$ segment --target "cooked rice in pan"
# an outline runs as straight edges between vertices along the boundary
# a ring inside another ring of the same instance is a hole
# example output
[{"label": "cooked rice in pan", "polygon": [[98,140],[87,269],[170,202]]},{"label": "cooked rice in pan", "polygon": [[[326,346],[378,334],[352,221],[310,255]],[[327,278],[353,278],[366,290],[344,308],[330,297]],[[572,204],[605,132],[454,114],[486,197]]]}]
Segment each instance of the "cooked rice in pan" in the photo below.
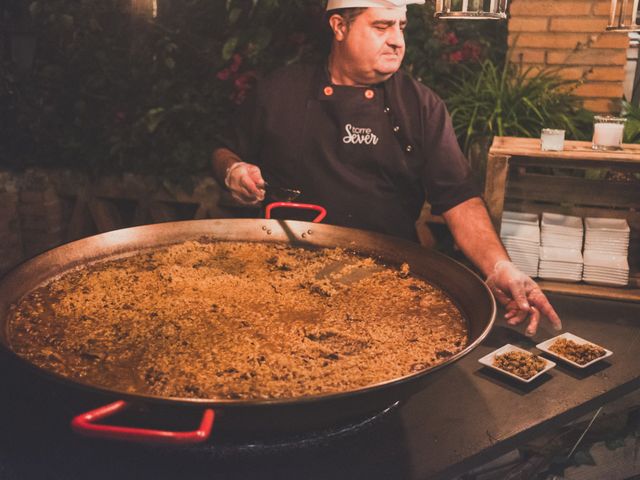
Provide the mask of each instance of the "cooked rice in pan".
[{"label": "cooked rice in pan", "polygon": [[464,348],[468,338],[467,324],[458,309],[443,291],[409,273],[408,265],[388,267],[340,249],[311,250],[278,244],[231,242],[190,242],[143,252],[121,259],[98,262],[67,273],[26,295],[10,312],[9,337],[11,347],[24,358],[42,368],[85,383],[115,390],[170,397],[218,399],[267,399],[319,395],[355,389],[405,376],[441,363]]}]

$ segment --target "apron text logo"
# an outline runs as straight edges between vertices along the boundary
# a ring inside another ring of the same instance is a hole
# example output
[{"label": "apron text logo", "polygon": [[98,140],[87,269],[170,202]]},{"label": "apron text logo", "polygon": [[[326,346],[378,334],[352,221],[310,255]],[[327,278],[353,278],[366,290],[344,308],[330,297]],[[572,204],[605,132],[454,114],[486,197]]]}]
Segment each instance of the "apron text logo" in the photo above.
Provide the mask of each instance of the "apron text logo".
[{"label": "apron text logo", "polygon": [[353,143],[351,144],[364,144],[371,145],[369,144],[377,145],[379,138],[372,132],[370,128],[353,127],[350,123],[344,126],[347,133],[347,135],[342,139],[345,144]]}]

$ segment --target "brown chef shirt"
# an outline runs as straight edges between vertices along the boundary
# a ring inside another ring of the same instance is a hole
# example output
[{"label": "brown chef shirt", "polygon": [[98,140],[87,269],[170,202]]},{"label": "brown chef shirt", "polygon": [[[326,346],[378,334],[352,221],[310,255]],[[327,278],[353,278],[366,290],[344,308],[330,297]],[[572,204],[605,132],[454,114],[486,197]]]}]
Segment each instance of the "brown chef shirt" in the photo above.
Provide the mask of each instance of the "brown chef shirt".
[{"label": "brown chef shirt", "polygon": [[[279,70],[260,81],[252,95],[238,108],[227,130],[215,146],[229,148],[245,161],[260,166],[264,178],[269,184],[302,190],[302,196],[295,201],[324,205],[328,211],[326,223],[370,230],[416,240],[415,224],[426,196],[434,214],[440,214],[479,193],[472,179],[468,162],[459,148],[445,104],[432,90],[400,71],[383,83],[365,88],[332,85],[323,65],[293,65]],[[344,152],[345,125],[350,115],[361,119],[363,110],[381,116],[377,124],[383,131],[378,133],[381,149],[372,149],[370,165],[360,159],[356,166]]]}]

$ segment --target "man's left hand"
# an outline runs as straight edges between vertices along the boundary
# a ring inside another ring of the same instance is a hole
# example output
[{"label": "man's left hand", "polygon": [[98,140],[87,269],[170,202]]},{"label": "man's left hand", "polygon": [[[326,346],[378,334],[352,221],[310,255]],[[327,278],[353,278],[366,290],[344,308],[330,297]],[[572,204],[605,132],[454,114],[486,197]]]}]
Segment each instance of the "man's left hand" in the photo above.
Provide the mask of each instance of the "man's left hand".
[{"label": "man's left hand", "polygon": [[547,317],[555,330],[562,330],[562,325],[559,317],[538,285],[528,276],[521,271],[511,262],[507,260],[503,260],[496,263],[494,270],[488,277],[486,282],[498,301],[507,309],[505,316],[509,325],[519,325],[529,316],[529,323],[525,331],[526,335],[531,336],[535,335],[540,321],[541,314]]}]

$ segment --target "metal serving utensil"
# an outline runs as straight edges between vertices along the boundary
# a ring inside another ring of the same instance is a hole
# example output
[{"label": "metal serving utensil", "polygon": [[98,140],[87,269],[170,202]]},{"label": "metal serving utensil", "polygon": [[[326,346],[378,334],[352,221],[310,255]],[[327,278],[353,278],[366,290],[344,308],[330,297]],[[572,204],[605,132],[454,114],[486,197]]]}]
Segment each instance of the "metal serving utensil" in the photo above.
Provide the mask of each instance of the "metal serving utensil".
[{"label": "metal serving utensil", "polygon": [[266,194],[274,200],[277,201],[287,202],[291,202],[297,198],[301,195],[301,190],[287,188],[276,186],[271,185],[266,182],[264,182],[261,188],[265,190]]}]

